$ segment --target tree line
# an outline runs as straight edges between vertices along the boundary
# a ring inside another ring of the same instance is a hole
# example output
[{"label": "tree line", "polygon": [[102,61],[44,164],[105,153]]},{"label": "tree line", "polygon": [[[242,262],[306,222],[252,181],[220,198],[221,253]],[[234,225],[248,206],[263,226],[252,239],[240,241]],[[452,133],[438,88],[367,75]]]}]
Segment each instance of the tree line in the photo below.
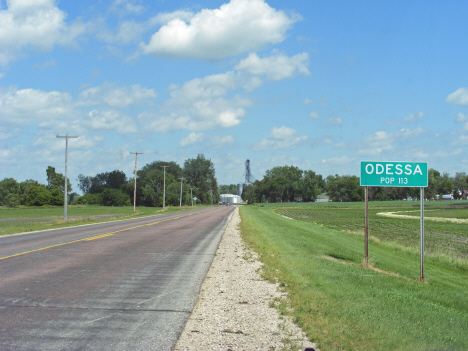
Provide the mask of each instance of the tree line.
[{"label": "tree line", "polygon": [[[182,204],[190,206],[194,197],[194,203],[210,204],[219,201],[219,194],[223,193],[237,194],[236,184],[218,186],[213,163],[201,153],[195,158],[185,160],[182,167],[175,162],[157,161],[147,164],[137,171],[136,204],[140,206],[162,207],[164,188],[164,168],[165,172],[166,206],[176,206],[180,205],[181,183],[182,179]],[[311,170],[303,170],[293,166],[280,166],[267,170],[262,180],[257,180],[245,188],[241,197],[249,203],[315,201],[320,194],[326,194],[332,202],[355,202],[364,201],[364,188],[359,185],[359,177],[347,175],[330,175],[325,178]],[[79,175],[77,181],[83,195],[79,196],[72,188],[68,179],[69,202],[73,204],[97,204],[109,206],[121,206],[133,204],[134,190],[134,178],[128,178],[120,169],[91,176]],[[64,199],[64,175],[56,172],[54,167],[50,166],[46,169],[47,184],[41,184],[35,180],[29,180],[18,182],[12,178],[6,178],[0,182],[0,205],[15,207],[19,205],[36,206],[51,205],[62,206]],[[456,199],[462,198],[464,192],[468,192],[468,175],[464,172],[457,172],[451,178],[448,173],[441,173],[433,168],[428,170],[428,186],[425,190],[425,198],[434,199],[445,194],[450,194]],[[419,200],[420,192],[419,188],[390,187],[369,187],[369,201],[403,200],[411,197]]]},{"label": "tree line", "polygon": [[[213,163],[201,153],[195,158],[185,160],[183,167],[172,161],[155,161],[144,166],[137,172],[136,204],[140,206],[163,207],[164,182],[165,184],[165,205],[170,206],[178,206],[180,202],[181,189],[182,187],[182,204],[191,206],[193,197],[195,203],[209,204],[217,202],[219,198],[219,191]],[[81,173],[78,177],[78,187],[84,195],[80,196],[73,191],[69,180],[67,180],[67,191],[70,195],[69,200],[70,204],[96,204],[108,206],[122,206],[134,204],[134,177],[128,178],[123,171],[115,170],[110,172],[99,173],[94,176],[86,176]],[[47,177],[47,186],[33,180],[28,180],[20,183],[12,178],[6,178],[0,182],[0,205],[15,207],[19,205],[36,206],[51,205],[62,206],[64,202],[64,175],[55,172],[55,168],[49,166],[46,171]]]},{"label": "tree line", "polygon": [[[247,186],[242,194],[242,198],[250,203],[309,201],[315,201],[320,194],[326,194],[331,201],[338,202],[357,202],[364,201],[364,187],[360,186],[360,177],[348,175],[330,175],[325,178],[311,170],[304,171],[295,166],[281,166],[267,170],[262,180],[258,180]],[[454,177],[450,177],[448,173],[441,173],[433,168],[428,170],[428,187],[424,190],[425,199],[436,199],[440,196],[450,194],[456,199],[462,198],[464,191],[468,192],[468,175],[464,172],[456,172]],[[420,194],[420,188],[392,187],[369,187],[369,201],[405,200],[409,197],[419,200]]]},{"label": "tree line", "polygon": [[[0,204],[10,207],[16,207],[20,205],[33,206],[53,205],[58,206],[62,206],[64,203],[64,175],[56,172],[54,167],[48,166],[46,170],[47,184],[41,184],[35,180],[29,179],[23,182],[19,182],[12,178],[6,178],[0,181]],[[67,178],[67,190],[69,193],[72,189],[69,181]],[[71,197],[75,195],[74,193]]]}]

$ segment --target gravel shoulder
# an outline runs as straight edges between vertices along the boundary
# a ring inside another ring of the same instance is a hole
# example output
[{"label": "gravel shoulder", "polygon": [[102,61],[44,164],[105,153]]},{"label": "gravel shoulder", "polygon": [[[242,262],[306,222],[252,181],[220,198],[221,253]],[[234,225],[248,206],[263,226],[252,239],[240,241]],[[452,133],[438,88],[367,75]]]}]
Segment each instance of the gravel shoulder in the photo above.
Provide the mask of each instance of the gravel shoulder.
[{"label": "gravel shoulder", "polygon": [[227,227],[210,268],[201,287],[199,297],[174,350],[305,350],[314,350],[316,346],[307,339],[301,329],[294,324],[289,317],[282,316],[275,308],[270,306],[274,299],[286,298],[285,294],[279,290],[277,285],[268,282],[262,279],[259,273],[262,265],[256,258],[256,254],[248,250],[242,240],[238,226],[240,222],[239,209],[236,208],[230,222]]}]

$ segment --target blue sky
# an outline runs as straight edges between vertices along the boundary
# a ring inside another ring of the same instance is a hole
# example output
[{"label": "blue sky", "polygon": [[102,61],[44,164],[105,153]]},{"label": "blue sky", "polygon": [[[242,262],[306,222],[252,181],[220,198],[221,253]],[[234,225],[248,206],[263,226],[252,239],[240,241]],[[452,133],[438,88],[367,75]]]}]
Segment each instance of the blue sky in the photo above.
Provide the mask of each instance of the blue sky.
[{"label": "blue sky", "polygon": [[75,191],[77,174],[91,175],[117,169],[132,177],[135,159],[131,152],[142,152],[138,159],[139,166],[158,160],[182,162],[201,153],[214,162],[219,185],[242,182],[245,160],[250,158],[253,177],[261,179],[267,169],[277,166],[292,165],[321,174],[359,175],[359,161],[394,161],[427,162],[429,167],[453,175],[457,172],[468,172],[468,3],[461,1],[299,1],[230,0],[154,1],[124,0],[106,1],[0,0],[0,178],[12,177],[20,181],[32,178],[44,183],[48,164],[64,173],[65,141],[55,136],[68,134],[80,137],[69,141],[68,174]]}]

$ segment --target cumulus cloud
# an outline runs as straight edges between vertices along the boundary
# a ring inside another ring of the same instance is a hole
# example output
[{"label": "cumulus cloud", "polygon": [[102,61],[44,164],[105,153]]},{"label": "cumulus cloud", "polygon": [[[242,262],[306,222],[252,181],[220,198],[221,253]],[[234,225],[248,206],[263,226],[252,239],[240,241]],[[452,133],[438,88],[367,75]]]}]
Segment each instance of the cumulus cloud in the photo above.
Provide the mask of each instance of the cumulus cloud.
[{"label": "cumulus cloud", "polygon": [[78,23],[68,26],[65,21],[67,15],[56,6],[54,0],[11,0],[7,2],[8,9],[0,11],[0,65],[5,65],[19,56],[24,48],[31,48],[41,51],[51,51],[56,44],[65,45],[71,45],[75,39],[86,31],[86,26],[82,24]]},{"label": "cumulus cloud", "polygon": [[180,141],[179,144],[180,147],[185,147],[199,143],[205,140],[205,135],[202,133],[198,133],[192,132],[185,138]]},{"label": "cumulus cloud", "polygon": [[88,119],[84,121],[84,124],[90,128],[96,130],[116,130],[120,134],[124,134],[133,133],[137,131],[137,129],[133,122],[131,118],[118,111],[112,110],[106,110],[102,111],[94,110],[87,114]]},{"label": "cumulus cloud", "polygon": [[260,142],[254,145],[254,150],[259,151],[263,151],[279,149],[285,149],[290,150],[295,148],[302,144],[309,139],[307,136],[297,136],[297,131],[291,128],[283,126],[279,128],[273,127],[271,131],[269,136],[265,138]]},{"label": "cumulus cloud", "polygon": [[152,103],[150,102],[158,96],[153,89],[143,88],[139,85],[124,86],[116,87],[112,84],[106,83],[98,87],[91,87],[80,93],[79,100],[79,104],[84,105],[96,105],[105,104],[112,107],[122,108],[131,105],[138,105],[144,103]]},{"label": "cumulus cloud", "polygon": [[[196,131],[218,128],[228,128],[238,126],[246,114],[246,108],[251,106],[252,102],[242,94],[242,89],[247,92],[261,85],[264,79],[286,79],[296,74],[308,72],[307,68],[308,62],[302,54],[288,58],[287,56],[274,54],[271,58],[267,57],[262,59],[251,55],[236,66],[235,70],[194,79],[186,82],[181,86],[172,84],[169,88],[171,98],[156,111],[148,111],[140,114],[139,119],[146,124],[150,130],[160,132],[182,129]],[[291,68],[286,69],[283,64]],[[261,69],[262,64],[265,68]]]},{"label": "cumulus cloud", "polygon": [[197,131],[218,128],[227,128],[234,127],[240,124],[246,113],[245,109],[251,105],[251,101],[243,97],[238,94],[231,97],[227,97],[228,93],[239,88],[242,82],[237,73],[231,71],[223,74],[211,75],[204,78],[197,78],[187,82],[180,87],[172,86],[170,94],[171,98],[157,111],[148,111],[140,114],[139,118],[153,131],[163,132],[173,130],[186,130]]},{"label": "cumulus cloud", "polygon": [[392,131],[391,132],[382,130],[376,132],[370,135],[365,141],[364,146],[358,153],[362,155],[369,155],[373,156],[381,154],[387,151],[392,151],[395,149],[395,145],[399,143],[398,139],[406,138],[405,139],[413,138],[425,132],[426,131],[422,128],[419,127],[415,129],[408,129],[404,128]]},{"label": "cumulus cloud", "polygon": [[460,88],[448,96],[445,102],[449,104],[459,105],[464,106],[468,106],[468,89],[466,88]]},{"label": "cumulus cloud", "polygon": [[72,102],[72,98],[69,94],[56,91],[46,92],[34,89],[25,89],[17,90],[14,86],[6,90],[0,90],[0,106],[2,106],[2,115],[4,116],[2,122],[14,125],[28,125],[32,123],[39,123],[51,120],[62,119],[69,119],[74,116]]},{"label": "cumulus cloud", "polygon": [[260,58],[257,54],[253,53],[240,62],[235,68],[240,71],[245,71],[252,75],[259,75],[266,76],[268,79],[277,81],[292,77],[299,74],[305,75],[309,75],[310,73],[307,67],[309,63],[307,52],[290,57],[283,54],[274,54],[268,57]]},{"label": "cumulus cloud", "polygon": [[285,40],[287,31],[296,21],[301,20],[299,16],[288,16],[284,13],[271,8],[264,0],[232,0],[228,3],[223,5],[218,9],[204,9],[188,19],[186,13],[182,16],[173,19],[159,29],[151,38],[148,45],[142,45],[144,53],[162,56],[177,58],[219,59],[258,49],[268,44],[276,44]]}]

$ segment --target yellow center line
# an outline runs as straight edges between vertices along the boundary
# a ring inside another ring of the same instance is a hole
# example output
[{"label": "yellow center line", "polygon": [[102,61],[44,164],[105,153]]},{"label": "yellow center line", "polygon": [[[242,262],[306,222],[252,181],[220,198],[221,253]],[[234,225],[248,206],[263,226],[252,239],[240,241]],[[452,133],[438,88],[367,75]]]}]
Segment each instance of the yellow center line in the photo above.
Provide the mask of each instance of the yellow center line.
[{"label": "yellow center line", "polygon": [[[86,241],[90,241],[112,236],[113,234],[122,232],[147,226],[155,225],[160,223],[185,217],[191,216],[193,214],[187,214],[187,215],[166,219],[151,223],[132,227],[111,232],[103,234],[93,236],[81,239],[71,241],[57,244],[41,248],[19,253],[3,257],[0,257],[0,260],[2,260],[19,256],[44,250],[66,245],[79,242]],[[199,214],[212,211],[214,210],[209,210],[196,213],[194,214]]]}]

